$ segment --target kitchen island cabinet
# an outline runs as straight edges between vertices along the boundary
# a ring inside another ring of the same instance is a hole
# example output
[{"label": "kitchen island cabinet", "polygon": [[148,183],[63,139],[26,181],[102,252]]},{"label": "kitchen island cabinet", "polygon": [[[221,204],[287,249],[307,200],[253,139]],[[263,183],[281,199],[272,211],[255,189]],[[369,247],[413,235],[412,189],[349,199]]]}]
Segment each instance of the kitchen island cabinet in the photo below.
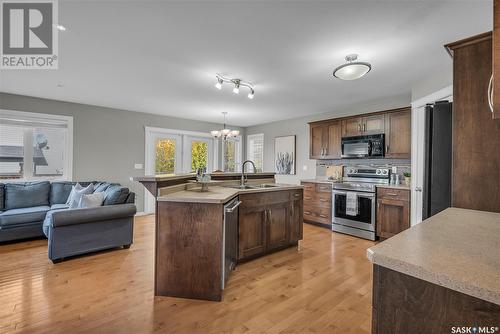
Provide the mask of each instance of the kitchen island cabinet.
[{"label": "kitchen island cabinet", "polygon": [[[368,249],[367,256],[374,265],[373,278],[372,334],[423,333],[452,333],[452,328],[473,326],[493,328],[500,323],[500,282],[497,277],[500,270],[500,254],[498,250],[498,236],[500,232],[500,213],[495,213],[453,208],[448,208],[417,225]],[[492,333],[495,331],[480,331],[484,333]]]},{"label": "kitchen island cabinet", "polygon": [[[135,180],[147,182],[153,190],[152,183],[175,181],[172,185],[156,190],[158,196],[156,200],[155,285],[155,295],[218,301],[222,299],[224,286],[235,261],[246,261],[278,250],[297,245],[298,240],[302,238],[302,220],[296,217],[302,212],[297,206],[302,204],[302,187],[297,185],[284,185],[270,184],[269,174],[253,175],[253,183],[259,182],[256,178],[261,177],[266,186],[242,189],[235,189],[237,174],[219,175],[215,177],[224,182],[217,186],[211,186],[207,192],[203,192],[193,183],[179,184],[180,177],[167,178],[139,177]],[[224,220],[225,211],[232,212],[231,219]],[[239,210],[236,214],[231,208]]]}]

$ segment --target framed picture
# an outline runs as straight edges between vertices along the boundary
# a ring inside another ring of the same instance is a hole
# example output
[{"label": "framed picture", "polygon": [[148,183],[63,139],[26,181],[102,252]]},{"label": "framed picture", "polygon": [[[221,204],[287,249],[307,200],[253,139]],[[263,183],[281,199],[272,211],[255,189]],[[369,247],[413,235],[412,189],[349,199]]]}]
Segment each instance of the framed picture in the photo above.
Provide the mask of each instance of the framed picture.
[{"label": "framed picture", "polygon": [[275,170],[276,174],[285,175],[296,175],[296,136],[291,134],[290,136],[276,137],[274,144]]}]

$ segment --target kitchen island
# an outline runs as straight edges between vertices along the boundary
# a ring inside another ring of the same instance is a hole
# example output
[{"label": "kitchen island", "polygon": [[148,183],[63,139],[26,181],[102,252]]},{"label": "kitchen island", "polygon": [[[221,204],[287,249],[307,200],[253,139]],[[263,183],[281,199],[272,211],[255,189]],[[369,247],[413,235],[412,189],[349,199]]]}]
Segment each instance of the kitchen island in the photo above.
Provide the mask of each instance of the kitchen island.
[{"label": "kitchen island", "polygon": [[202,192],[200,186],[193,182],[194,175],[190,174],[182,176],[139,177],[134,179],[145,185],[156,197],[155,287],[155,295],[220,301],[230,272],[236,264],[286,248],[298,245],[298,240],[302,239],[302,186],[274,184],[274,173],[249,174],[247,185],[243,188],[238,188],[240,174],[212,174],[212,180],[217,181],[214,185],[210,185],[208,191]]},{"label": "kitchen island", "polygon": [[[500,326],[500,214],[454,208],[449,208],[419,224],[367,250],[367,257],[374,263],[373,284],[373,312],[372,333],[452,333],[454,327],[477,327],[470,333],[495,333],[490,330]],[[484,327],[491,331],[479,331]]]}]

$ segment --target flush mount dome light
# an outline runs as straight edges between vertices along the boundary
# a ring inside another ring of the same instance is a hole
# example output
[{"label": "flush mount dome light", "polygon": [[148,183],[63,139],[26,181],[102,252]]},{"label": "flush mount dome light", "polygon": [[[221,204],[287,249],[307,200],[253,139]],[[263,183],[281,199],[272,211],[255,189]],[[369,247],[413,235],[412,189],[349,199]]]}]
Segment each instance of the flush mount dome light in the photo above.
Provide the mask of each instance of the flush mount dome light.
[{"label": "flush mount dome light", "polygon": [[371,70],[371,64],[366,62],[360,62],[356,61],[358,56],[357,54],[350,54],[345,57],[346,63],[337,67],[333,72],[333,76],[340,79],[345,80],[353,80],[361,78]]}]

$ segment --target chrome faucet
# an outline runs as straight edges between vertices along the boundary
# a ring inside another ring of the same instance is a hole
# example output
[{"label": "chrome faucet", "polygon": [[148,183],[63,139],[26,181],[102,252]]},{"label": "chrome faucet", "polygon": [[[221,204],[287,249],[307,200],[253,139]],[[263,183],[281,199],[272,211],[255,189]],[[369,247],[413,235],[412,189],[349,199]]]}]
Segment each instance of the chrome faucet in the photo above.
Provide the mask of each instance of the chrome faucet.
[{"label": "chrome faucet", "polygon": [[250,163],[253,167],[254,173],[256,173],[257,172],[256,167],[253,161],[249,160],[247,160],[243,162],[242,167],[241,179],[240,183],[240,187],[244,187],[246,182],[245,169],[245,167],[246,163]]}]

